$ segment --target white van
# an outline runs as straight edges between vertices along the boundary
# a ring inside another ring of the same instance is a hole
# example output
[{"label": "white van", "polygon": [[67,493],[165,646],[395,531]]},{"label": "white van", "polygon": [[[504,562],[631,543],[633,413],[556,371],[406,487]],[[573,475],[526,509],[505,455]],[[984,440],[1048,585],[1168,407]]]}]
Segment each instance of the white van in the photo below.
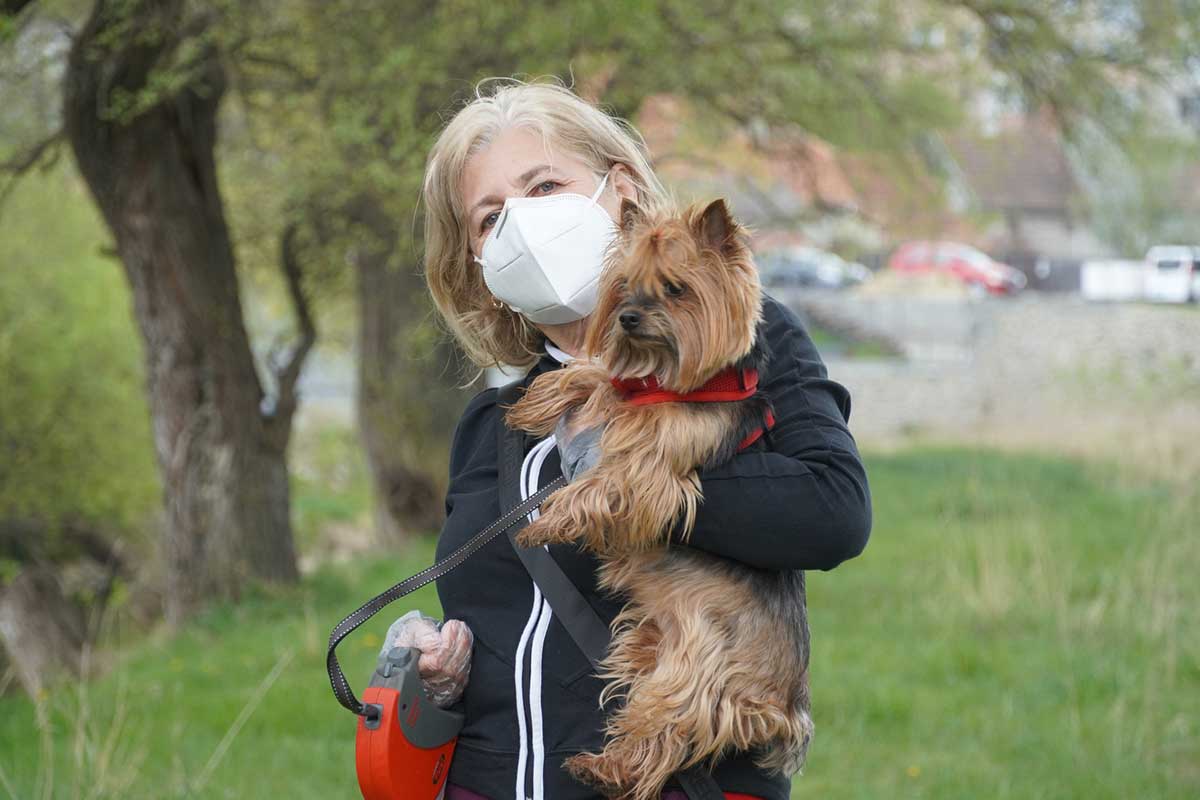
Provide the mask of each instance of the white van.
[{"label": "white van", "polygon": [[1200,248],[1184,246],[1154,246],[1147,253],[1144,291],[1146,299],[1158,302],[1181,303],[1200,300]]}]

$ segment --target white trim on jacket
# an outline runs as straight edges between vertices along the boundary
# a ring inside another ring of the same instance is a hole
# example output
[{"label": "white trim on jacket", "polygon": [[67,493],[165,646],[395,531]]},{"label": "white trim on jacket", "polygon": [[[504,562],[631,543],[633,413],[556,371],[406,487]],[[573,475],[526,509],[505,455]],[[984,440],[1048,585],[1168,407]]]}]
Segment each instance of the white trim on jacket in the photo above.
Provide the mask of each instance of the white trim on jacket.
[{"label": "white trim on jacket", "polygon": [[[552,616],[552,609],[531,578],[533,586],[533,601],[530,613],[521,636],[514,659],[515,700],[520,740],[517,773],[515,777],[515,800],[544,800],[544,770],[545,754],[541,691],[542,679],[542,657],[545,638]],[[523,460],[520,476],[521,499],[525,499],[537,491],[543,465],[549,453],[556,445],[555,435],[551,434],[534,445]],[[572,360],[571,356],[547,341],[545,347],[547,352],[562,364]],[[528,689],[526,692],[524,676],[524,662],[526,651],[530,646],[531,631],[532,635]],[[525,795],[526,773],[532,753],[532,796]],[[537,519],[539,512],[535,509],[528,514],[531,522]],[[529,709],[529,721],[527,726],[525,711],[527,701]]]}]

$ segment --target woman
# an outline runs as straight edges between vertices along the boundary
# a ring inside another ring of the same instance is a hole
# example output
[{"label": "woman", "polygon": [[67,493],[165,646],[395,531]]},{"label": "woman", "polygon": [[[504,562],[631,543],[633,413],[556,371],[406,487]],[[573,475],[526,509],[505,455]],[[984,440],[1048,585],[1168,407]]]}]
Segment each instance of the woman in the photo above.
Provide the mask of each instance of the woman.
[{"label": "woman", "polygon": [[[650,167],[644,142],[635,131],[557,84],[505,82],[473,99],[447,124],[430,152],[424,184],[426,276],[437,309],[464,350],[480,367],[500,363],[527,368],[524,383],[579,356],[600,264],[596,240],[583,237],[566,256],[537,249],[548,224],[563,229],[565,216],[589,214],[592,234],[609,226],[594,204],[615,224],[623,197],[651,209],[670,202]],[[437,583],[447,623],[441,630],[417,622],[406,635],[422,649],[421,672],[442,704],[460,703],[467,716],[449,774],[449,800],[516,798],[571,800],[598,797],[560,768],[570,754],[603,747],[599,682],[503,536]],[[741,453],[721,468],[700,473],[704,499],[688,545],[767,569],[830,569],[864,549],[872,517],[867,477],[847,425],[851,401],[844,387],[830,380],[813,344],[794,313],[765,296],[766,337],[772,358],[760,385],[773,401],[777,420],[765,451]],[[502,424],[496,389],[487,389],[471,399],[453,435],[446,519],[437,547],[439,559],[498,517],[496,426]],[[712,774],[727,796],[785,800],[789,795],[789,777],[762,772],[747,753],[724,758]],[[572,546],[554,546],[549,551],[606,622],[622,604],[595,588],[596,559]],[[553,437],[531,444],[521,467],[525,495],[561,474]],[[526,209],[521,231],[492,235],[505,207]],[[684,797],[670,788],[663,797]]]}]

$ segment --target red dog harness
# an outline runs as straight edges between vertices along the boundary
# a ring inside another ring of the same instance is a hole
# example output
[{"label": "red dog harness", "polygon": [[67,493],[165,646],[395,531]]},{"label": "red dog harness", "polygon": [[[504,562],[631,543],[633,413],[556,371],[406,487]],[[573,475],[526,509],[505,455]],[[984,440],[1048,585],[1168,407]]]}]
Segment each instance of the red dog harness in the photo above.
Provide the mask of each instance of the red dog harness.
[{"label": "red dog harness", "polygon": [[[612,385],[623,394],[625,401],[635,405],[646,405],[667,402],[715,402],[744,400],[756,394],[758,383],[758,371],[752,368],[740,370],[730,367],[718,373],[692,392],[680,393],[661,388],[655,375],[632,379],[611,378]],[[760,438],[766,430],[772,429],[776,421],[769,407],[765,412],[763,425],[750,433],[739,443],[738,450],[744,450]]]}]

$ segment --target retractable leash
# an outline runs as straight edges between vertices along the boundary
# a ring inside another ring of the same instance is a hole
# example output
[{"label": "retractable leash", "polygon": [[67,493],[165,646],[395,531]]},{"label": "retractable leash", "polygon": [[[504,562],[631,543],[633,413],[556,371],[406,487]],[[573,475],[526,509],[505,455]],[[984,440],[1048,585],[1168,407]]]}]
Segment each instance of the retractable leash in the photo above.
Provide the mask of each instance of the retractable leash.
[{"label": "retractable leash", "polygon": [[356,735],[356,767],[359,786],[365,800],[436,800],[442,791],[464,715],[442,709],[425,696],[417,669],[419,652],[414,648],[394,648],[380,656],[362,702],[355,697],[336,658],[336,648],[343,639],[389,604],[451,572],[494,538],[517,524],[542,503],[549,494],[566,484],[566,477],[559,477],[526,499],[439,562],[382,592],[342,620],[331,632],[327,653],[327,672],[337,702],[360,717]]}]

